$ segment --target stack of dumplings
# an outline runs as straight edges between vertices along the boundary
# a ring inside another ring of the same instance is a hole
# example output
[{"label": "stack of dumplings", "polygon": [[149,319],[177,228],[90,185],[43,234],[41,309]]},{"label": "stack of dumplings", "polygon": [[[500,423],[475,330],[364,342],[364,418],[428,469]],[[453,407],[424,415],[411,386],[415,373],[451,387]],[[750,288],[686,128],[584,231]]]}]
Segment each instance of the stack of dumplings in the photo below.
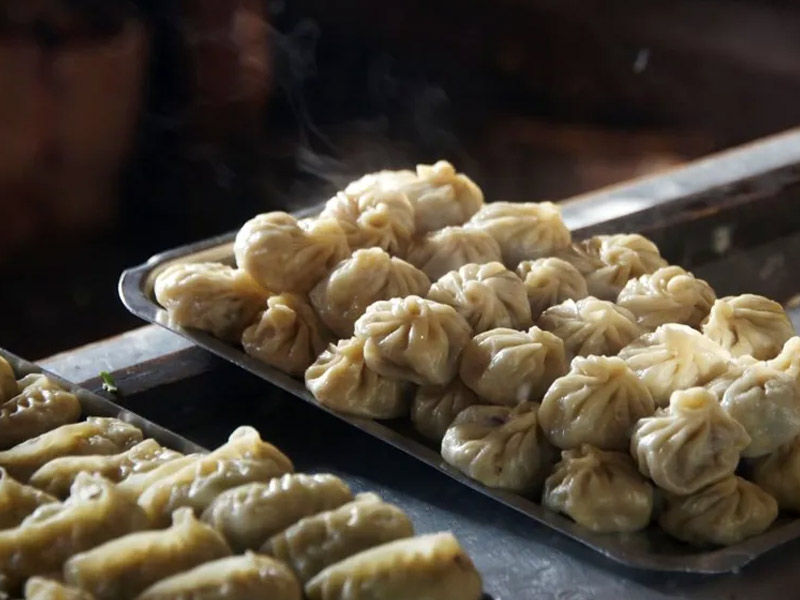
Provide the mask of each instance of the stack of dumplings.
[{"label": "stack of dumplings", "polygon": [[[697,545],[731,544],[766,530],[780,510],[800,512],[800,340],[781,305],[754,293],[718,298],[711,285],[679,266],[667,263],[652,240],[632,232],[574,240],[555,203],[486,202],[479,186],[444,160],[412,170],[375,172],[353,182],[327,202],[319,216],[298,221],[285,213],[263,213],[242,226],[234,244],[236,265],[174,265],[156,280],[156,297],[177,325],[202,329],[228,341],[238,341],[250,356],[304,381],[315,401],[331,410],[357,417],[410,421],[419,438],[436,446],[449,466],[484,485],[542,499],[544,505],[597,532],[631,532],[655,524],[653,497],[666,498],[656,523],[675,538]],[[741,519],[737,506],[752,506],[753,515]]]}]

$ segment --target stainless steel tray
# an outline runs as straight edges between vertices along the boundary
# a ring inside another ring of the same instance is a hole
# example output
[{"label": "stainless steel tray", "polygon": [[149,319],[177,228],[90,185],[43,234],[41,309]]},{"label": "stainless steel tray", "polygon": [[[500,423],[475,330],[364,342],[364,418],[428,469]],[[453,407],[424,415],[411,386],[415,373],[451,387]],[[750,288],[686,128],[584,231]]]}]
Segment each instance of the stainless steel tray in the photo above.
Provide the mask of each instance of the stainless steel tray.
[{"label": "stainless steel tray", "polygon": [[[179,262],[217,261],[231,264],[234,232],[162,253],[122,274],[119,287],[120,297],[130,311],[144,320],[164,326],[202,347],[346,422],[398,448],[467,486],[498,501],[626,566],[640,569],[694,573],[722,573],[736,570],[772,548],[800,536],[800,519],[781,518],[765,533],[730,547],[712,550],[697,549],[673,540],[654,527],[634,534],[596,534],[522,496],[486,487],[468,478],[444,462],[437,451],[415,435],[408,423],[399,421],[381,422],[338,414],[318,405],[301,382],[248,356],[240,349],[199,331],[172,326],[153,298],[153,282],[158,273],[169,265]],[[681,256],[693,269],[707,263],[708,230],[751,213],[745,210],[756,202],[774,202],[780,207],[800,189],[800,132],[792,132],[693,164],[673,172],[577,199],[564,205],[565,218],[577,236],[604,231],[641,230],[682,251]],[[717,262],[729,256],[725,250],[711,256]],[[765,240],[752,235],[749,242],[755,247]],[[684,239],[692,244],[674,244]],[[314,213],[312,207],[302,214]]]}]

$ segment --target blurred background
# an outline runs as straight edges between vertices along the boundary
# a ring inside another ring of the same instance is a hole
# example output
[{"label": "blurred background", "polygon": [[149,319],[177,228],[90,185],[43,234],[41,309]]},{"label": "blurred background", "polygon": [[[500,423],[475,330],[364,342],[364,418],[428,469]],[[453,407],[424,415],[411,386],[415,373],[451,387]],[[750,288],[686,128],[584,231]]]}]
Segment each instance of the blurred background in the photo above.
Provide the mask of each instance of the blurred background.
[{"label": "blurred background", "polygon": [[115,284],[121,270],[167,248],[234,229],[258,211],[296,208],[322,201],[363,172],[447,158],[482,185],[488,200],[558,199],[673,166],[696,157],[790,127],[800,121],[800,6],[789,0],[656,0],[634,3],[623,0],[398,0],[388,3],[359,0],[0,0],[0,345],[34,359],[139,325],[118,303]]}]

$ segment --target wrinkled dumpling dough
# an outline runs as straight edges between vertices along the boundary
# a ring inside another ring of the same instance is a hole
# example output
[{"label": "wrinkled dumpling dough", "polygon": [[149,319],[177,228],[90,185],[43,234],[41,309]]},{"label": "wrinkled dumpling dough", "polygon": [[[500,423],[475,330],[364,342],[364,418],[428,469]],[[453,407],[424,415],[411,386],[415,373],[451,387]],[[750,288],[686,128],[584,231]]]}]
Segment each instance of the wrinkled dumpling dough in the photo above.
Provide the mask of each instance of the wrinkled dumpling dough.
[{"label": "wrinkled dumpling dough", "polygon": [[26,582],[24,590],[25,594],[25,600],[94,600],[91,594],[78,588],[67,585],[52,579],[37,576],[31,578]]},{"label": "wrinkled dumpling dough", "polygon": [[270,557],[248,552],[241,556],[228,557],[205,563],[190,570],[164,579],[152,585],[138,596],[138,600],[303,600],[301,587],[295,576],[287,566]]},{"label": "wrinkled dumpling dough", "polygon": [[537,403],[525,402],[514,408],[502,406],[471,406],[460,412],[442,438],[441,452],[444,460],[470,477],[489,487],[501,488],[523,493],[529,493],[537,489],[546,475],[545,471],[552,457],[552,450],[539,430],[537,414],[538,407]]},{"label": "wrinkled dumpling dough", "polygon": [[387,378],[371,370],[365,363],[364,352],[365,340],[355,337],[350,339],[340,340],[337,345],[330,345],[305,372],[305,382],[308,389],[320,404],[338,412],[376,419],[386,419],[395,418],[408,414],[409,404],[407,393],[409,384],[400,380]]},{"label": "wrinkled dumpling dough", "polygon": [[172,516],[172,525],[166,529],[133,533],[107,542],[90,550],[74,556],[65,563],[63,571],[66,582],[91,592],[97,600],[123,600],[132,599],[149,586],[165,578],[209,561],[231,555],[230,549],[219,533],[210,526],[197,520],[189,508],[175,510]]},{"label": "wrinkled dumpling dough", "polygon": [[661,488],[675,494],[692,494],[703,487],[732,474],[737,467],[742,450],[748,446],[750,439],[745,429],[723,410],[712,393],[702,388],[692,388],[674,392],[668,408],[658,410],[654,416],[641,419],[636,425],[632,434],[630,450],[641,472],[652,479]]},{"label": "wrinkled dumpling dough", "polygon": [[82,422],[64,425],[21,443],[5,451],[0,451],[0,466],[5,467],[12,476],[21,481],[26,481],[38,469],[50,460],[62,456],[88,455],[97,454],[104,455],[115,454],[127,449],[142,441],[142,432],[135,426],[114,418],[90,417]]},{"label": "wrinkled dumpling dough", "polygon": [[725,392],[732,383],[742,376],[745,370],[749,367],[760,362],[748,355],[744,355],[740,357],[732,357],[726,370],[703,386],[717,397],[718,401],[721,401]]},{"label": "wrinkled dumpling dough", "polygon": [[481,578],[469,557],[451,533],[436,533],[392,542],[364,551],[331,566],[321,572],[305,586],[306,596],[312,600],[481,600],[483,589]]},{"label": "wrinkled dumpling dough", "polygon": [[771,525],[778,515],[778,505],[774,498],[756,485],[737,476],[731,475],[688,496],[679,496],[667,495],[666,505],[659,518],[660,527],[674,537],[694,545],[731,545],[763,532]]},{"label": "wrinkled dumpling dough", "polygon": [[378,247],[392,254],[404,255],[415,231],[414,208],[406,195],[398,191],[375,190],[365,191],[357,195],[340,192],[326,203],[320,217],[336,219],[347,237],[350,249]]},{"label": "wrinkled dumpling dough", "polygon": [[621,350],[619,355],[643,381],[650,391],[657,405],[666,406],[673,391],[698,386],[704,386],[728,370],[730,362],[730,355],[718,345],[690,327],[678,324],[661,325],[655,332],[645,334]]},{"label": "wrinkled dumpling dough", "polygon": [[788,316],[780,304],[762,296],[751,294],[738,295],[717,299],[702,327],[703,334],[731,352],[733,356],[750,355],[759,360],[773,359],[780,351],[785,342],[795,334],[793,326]]},{"label": "wrinkled dumpling dough", "polygon": [[356,250],[351,257],[339,263],[333,271],[313,288],[309,296],[311,302],[323,322],[340,338],[352,337],[355,322],[373,302],[412,295],[426,296],[431,284],[427,275],[409,263],[396,257],[392,257],[380,248]]},{"label": "wrinkled dumpling dough", "polygon": [[474,337],[464,350],[460,368],[460,379],[480,397],[495,404],[515,405],[521,402],[540,399],[555,379],[567,372],[567,365],[562,339],[535,326],[526,332],[502,328],[486,331]]},{"label": "wrinkled dumpling dough", "polygon": [[548,440],[557,447],[564,449],[576,448],[583,444],[589,444],[606,450],[628,450],[631,432],[638,419],[654,414],[655,405],[648,389],[621,359],[614,357],[590,356],[574,358],[568,373],[554,382],[545,395],[538,413],[540,426]]},{"label": "wrinkled dumpling dough", "polygon": [[258,215],[245,223],[236,235],[234,250],[237,265],[251,275],[258,284],[271,291],[305,293],[310,289],[350,252],[346,234],[335,219],[325,218],[299,220],[284,212],[271,212]]},{"label": "wrinkled dumpling dough", "polygon": [[542,312],[548,308],[570,299],[579,300],[588,296],[588,290],[585,278],[573,265],[562,259],[554,257],[547,257],[534,260],[527,260],[520,262],[516,269],[516,273],[522,280],[525,286],[533,319],[537,319]]},{"label": "wrinkled dumpling dough", "polygon": [[0,573],[4,574],[12,588],[18,586],[26,577],[51,573],[59,569],[65,560],[74,554],[96,546],[112,538],[147,528],[147,520],[143,512],[111,483],[101,477],[82,474],[76,479],[69,498],[62,503],[51,503],[40,506],[16,528],[0,531]]},{"label": "wrinkled dumpling dough", "polygon": [[63,497],[67,495],[72,484],[79,473],[84,472],[100,475],[113,482],[119,482],[132,474],[146,472],[155,468],[164,463],[182,456],[177,452],[163,447],[153,439],[147,439],[121,453],[110,455],[65,456],[56,458],[46,463],[30,477],[30,484],[58,497]]},{"label": "wrinkled dumpling dough", "polygon": [[396,506],[383,502],[377,495],[368,493],[357,496],[355,500],[338,508],[304,518],[270,539],[262,549],[290,566],[302,582],[306,582],[325,568],[369,548],[414,535],[413,526],[406,514]]},{"label": "wrinkled dumpling dough", "polygon": [[510,268],[516,268],[520,262],[550,256],[571,244],[571,235],[562,218],[560,208],[551,202],[532,203],[493,202],[487,204],[470,219],[468,227],[478,229],[491,235],[499,243],[504,263]]},{"label": "wrinkled dumpling dough", "polygon": [[431,280],[435,280],[447,273],[469,263],[482,264],[499,261],[502,257],[500,247],[492,236],[482,231],[458,226],[453,226],[434,231],[416,240],[409,250],[406,260],[424,272]]},{"label": "wrinkled dumpling dough", "polygon": [[81,405],[77,396],[63,389],[43,375],[33,375],[28,377],[25,386],[19,393],[0,406],[0,448],[5,449],[65,424],[77,421],[81,414]]},{"label": "wrinkled dumpling dough", "polygon": [[407,380],[422,385],[443,385],[453,379],[457,371],[459,358],[470,337],[471,330],[465,319],[453,307],[415,296],[372,303],[355,324],[355,336],[364,340],[364,359],[368,368],[385,377]]},{"label": "wrinkled dumpling dough", "polygon": [[260,287],[246,271],[217,263],[191,263],[173,265],[160,272],[155,280],[154,294],[159,304],[166,309],[171,322],[184,327],[190,327],[208,332],[216,337],[227,341],[238,342],[242,332],[253,321],[265,302],[268,292]]},{"label": "wrinkled dumpling dough", "polygon": [[327,474],[287,474],[264,483],[251,483],[228,490],[219,495],[203,513],[202,519],[220,531],[234,551],[256,550],[268,539],[302,518],[338,507],[352,500],[353,496],[347,485],[340,478]]},{"label": "wrinkled dumpling dough", "polygon": [[768,361],[768,365],[773,368],[787,373],[792,377],[800,384],[800,337],[794,336],[786,341],[781,351],[775,358]]},{"label": "wrinkled dumpling dough", "polygon": [[665,323],[681,323],[697,328],[708,315],[716,299],[715,292],[705,280],[695,278],[692,274],[677,266],[667,266],[628,282],[618,295],[617,303],[633,313],[642,327],[652,330]]},{"label": "wrinkled dumpling dough", "polygon": [[445,386],[422,386],[417,389],[411,408],[411,419],[416,430],[428,439],[440,443],[446,431],[458,414],[466,408],[480,402],[476,394],[463,383],[459,377]]},{"label": "wrinkled dumpling dough", "polygon": [[5,358],[0,355],[0,404],[16,396],[19,392],[14,372],[11,366]]},{"label": "wrinkled dumpling dough", "polygon": [[800,512],[800,436],[783,445],[768,455],[754,459],[751,463],[751,479],[762,488],[776,499],[781,510]]},{"label": "wrinkled dumpling dough", "polygon": [[585,444],[578,449],[564,451],[552,474],[545,481],[542,504],[552,510],[566,514],[578,523],[594,531],[603,533],[636,531],[648,526],[652,515],[654,494],[652,486],[639,473],[630,456],[619,452],[606,452]]},{"label": "wrinkled dumpling dough", "polygon": [[184,456],[177,457],[162,464],[149,471],[141,472],[132,474],[118,484],[118,488],[135,501],[139,498],[144,491],[156,482],[174,473],[188,465],[193,464],[205,455],[197,453]]},{"label": "wrinkled dumpling dough", "polygon": [[325,348],[331,337],[312,308],[303,297],[289,292],[269,297],[266,310],[243,333],[241,339],[242,346],[247,354],[290,375],[301,376],[305,370]]},{"label": "wrinkled dumpling dough", "polygon": [[800,392],[794,379],[786,373],[773,369],[762,363],[749,366],[740,378],[734,381],[724,393],[721,403],[722,408],[744,427],[751,439],[751,443],[742,452],[743,457],[755,457],[768,454],[800,435]]},{"label": "wrinkled dumpling dough", "polygon": [[473,263],[465,265],[442,276],[432,285],[428,294],[429,299],[454,307],[468,322],[475,334],[498,327],[505,327],[520,329],[529,327],[532,323],[527,295],[524,285],[517,275],[498,262],[482,264]]},{"label": "wrinkled dumpling dough", "polygon": [[56,498],[34,487],[22,484],[13,479],[4,469],[0,467],[0,530],[16,527],[29,515],[42,505],[57,502]]},{"label": "wrinkled dumpling dough", "polygon": [[598,299],[590,296],[577,301],[567,300],[544,311],[537,321],[539,327],[556,335],[563,340],[567,356],[615,355],[624,347],[641,335],[643,331],[636,322],[633,314],[612,302]]}]

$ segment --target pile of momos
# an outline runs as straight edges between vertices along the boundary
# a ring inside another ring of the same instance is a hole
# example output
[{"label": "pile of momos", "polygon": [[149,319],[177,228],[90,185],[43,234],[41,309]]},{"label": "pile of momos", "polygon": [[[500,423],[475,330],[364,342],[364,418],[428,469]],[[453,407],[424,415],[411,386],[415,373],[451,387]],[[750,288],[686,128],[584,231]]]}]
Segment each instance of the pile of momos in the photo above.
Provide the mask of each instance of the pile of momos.
[{"label": "pile of momos", "polygon": [[[411,170],[368,173],[335,195],[317,217],[300,220],[281,212],[259,215],[244,225],[235,240],[236,267],[220,265],[173,265],[158,277],[156,297],[176,323],[240,342],[247,353],[291,375],[302,375],[315,401],[337,412],[375,419],[409,418],[420,437],[437,446],[450,466],[485,485],[541,498],[543,504],[598,532],[627,532],[644,528],[655,520],[673,537],[698,545],[730,544],[767,529],[780,509],[800,512],[800,342],[781,304],[754,294],[718,298],[710,284],[662,258],[657,245],[640,234],[626,233],[573,240],[555,203],[485,202],[481,188],[445,161]],[[658,516],[653,515],[654,497],[666,499]]]},{"label": "pile of momos", "polygon": [[331,474],[297,474],[290,459],[246,425],[235,430],[226,443],[211,452],[185,455],[143,437],[141,429],[115,418],[81,417],[80,400],[43,375],[30,375],[17,380],[11,366],[0,356],[0,399],[3,407],[0,430],[0,594],[39,600],[70,597],[79,600],[172,600],[179,598],[301,600],[348,600],[352,588],[367,590],[376,598],[429,598],[433,600],[478,600],[482,595],[482,579],[458,541],[449,533],[416,536],[412,522],[400,508],[371,493],[355,494],[343,480]]}]

